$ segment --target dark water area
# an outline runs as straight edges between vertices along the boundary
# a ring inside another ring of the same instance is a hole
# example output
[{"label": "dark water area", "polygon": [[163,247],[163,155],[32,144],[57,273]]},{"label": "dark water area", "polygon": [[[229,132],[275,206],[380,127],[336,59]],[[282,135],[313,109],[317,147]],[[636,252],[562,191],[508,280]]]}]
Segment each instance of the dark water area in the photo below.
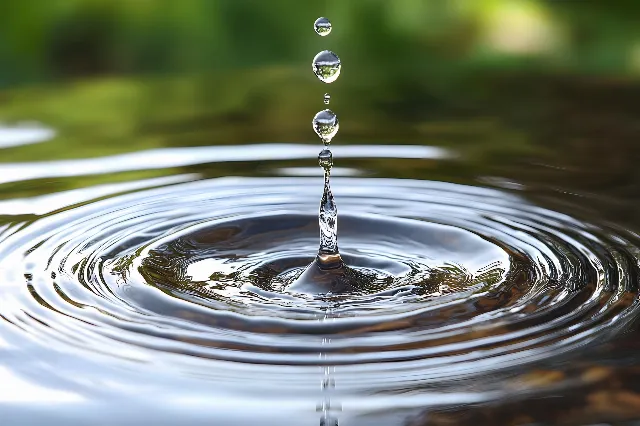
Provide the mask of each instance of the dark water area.
[{"label": "dark water area", "polygon": [[[379,16],[365,5],[341,8],[328,1],[296,12],[306,24],[332,10],[332,35],[321,40],[305,25],[310,40],[299,60],[291,41],[276,31],[226,38],[214,50],[226,67],[122,71],[109,62],[83,63],[61,34],[52,51],[50,76],[31,75],[15,64],[2,75],[0,98],[0,425],[306,425],[375,426],[632,424],[640,419],[640,287],[639,75],[627,23],[621,10],[527,2],[524,24],[555,34],[554,25],[596,38],[600,22],[620,22],[620,32],[607,52],[628,52],[626,63],[614,55],[600,57],[596,43],[548,45],[546,39],[487,36],[499,53],[470,49],[472,36],[454,25],[408,36],[409,14],[394,32],[381,19],[431,2],[408,2]],[[319,294],[299,279],[319,252],[318,206],[325,182],[317,158],[322,146],[310,125],[327,89],[309,72],[309,62],[322,42],[339,52],[345,69],[331,89],[331,109],[340,115],[340,131],[332,142],[331,190],[339,209],[338,241],[345,268],[332,292]],[[261,40],[255,49],[269,53],[269,33],[288,55],[251,63],[247,40]],[[229,3],[212,2],[224,17],[245,17]],[[352,9],[369,17],[367,26],[348,13]],[[93,35],[91,25],[75,29]],[[178,55],[179,43],[166,49]]]}]

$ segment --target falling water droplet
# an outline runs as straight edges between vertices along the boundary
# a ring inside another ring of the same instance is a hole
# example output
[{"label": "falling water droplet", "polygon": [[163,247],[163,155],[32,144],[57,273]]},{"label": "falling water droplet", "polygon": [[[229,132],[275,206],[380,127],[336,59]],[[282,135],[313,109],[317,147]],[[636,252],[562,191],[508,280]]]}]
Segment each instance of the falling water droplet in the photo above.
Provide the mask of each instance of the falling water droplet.
[{"label": "falling water droplet", "polygon": [[331,96],[327,93],[324,96],[324,102],[327,106],[330,102]]},{"label": "falling water droplet", "polygon": [[321,36],[325,36],[329,35],[332,29],[332,27],[331,23],[328,19],[324,17],[320,17],[315,21],[314,25],[314,29],[317,34]]},{"label": "falling water droplet", "polygon": [[336,135],[339,129],[339,121],[336,115],[330,109],[326,109],[316,114],[313,120],[313,128],[316,133],[324,142],[325,146],[329,145],[334,136]]},{"label": "falling water droplet", "polygon": [[324,83],[331,83],[337,80],[341,71],[341,62],[338,56],[330,51],[326,50],[319,53],[314,57],[312,65],[314,74]]}]

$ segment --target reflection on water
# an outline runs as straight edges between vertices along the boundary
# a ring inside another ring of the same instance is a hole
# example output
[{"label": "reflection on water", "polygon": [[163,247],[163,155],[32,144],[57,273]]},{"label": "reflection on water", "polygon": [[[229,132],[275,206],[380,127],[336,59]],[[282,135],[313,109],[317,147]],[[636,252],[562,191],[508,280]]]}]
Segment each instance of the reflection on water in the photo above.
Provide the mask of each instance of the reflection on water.
[{"label": "reflection on water", "polygon": [[44,402],[57,404],[82,402],[83,396],[70,392],[51,389],[43,387],[36,383],[25,380],[4,367],[0,367],[0,379],[5,385],[0,392],[0,404],[14,404],[18,403],[23,404],[27,403],[31,404]]},{"label": "reflection on water", "polygon": [[5,148],[44,142],[51,139],[55,136],[55,132],[51,129],[40,126],[41,125],[27,124],[5,127],[0,126],[0,149]]},{"label": "reflection on water", "polygon": [[[637,221],[615,220],[615,211],[627,201],[609,191],[610,208],[601,208],[600,194],[579,182],[586,173],[607,176],[610,169],[586,170],[579,165],[592,160],[584,152],[564,158],[565,146],[558,146],[555,157],[538,148],[501,147],[502,156],[482,157],[496,148],[487,141],[488,128],[468,126],[465,130],[485,137],[475,145],[411,143],[338,144],[334,150],[341,167],[334,169],[334,194],[341,207],[340,252],[347,266],[341,292],[330,295],[314,294],[294,285],[318,251],[317,203],[321,171],[315,164],[316,143],[174,146],[87,158],[47,159],[45,146],[63,146],[65,139],[52,139],[29,161],[0,163],[0,281],[3,295],[0,310],[0,373],[10,393],[0,393],[1,408],[18,425],[23,419],[81,425],[100,417],[124,424],[185,418],[198,425],[218,421],[241,425],[260,419],[263,424],[316,424],[338,418],[341,425],[395,424],[508,423],[517,415],[552,423],[565,416],[581,419],[633,418],[638,413],[624,404],[638,397],[631,385],[636,357],[628,348],[637,316],[640,239],[634,231]],[[548,395],[561,393],[564,401],[549,411],[533,408]],[[569,413],[580,405],[589,407],[588,418]],[[112,413],[114,403],[123,411]],[[597,200],[588,206],[581,199]]]},{"label": "reflection on water", "polygon": [[[165,169],[217,162],[234,162],[288,160],[302,160],[317,157],[317,147],[309,145],[281,144],[259,144],[254,145],[177,148],[139,152],[103,158],[21,163],[0,164],[0,183],[5,183],[45,178],[68,177],[125,172],[140,170]],[[452,153],[443,148],[426,146],[350,146],[339,146],[335,151],[343,158],[374,158],[441,159],[451,157]]]},{"label": "reflection on water", "polygon": [[[534,372],[549,361],[585,356],[584,346],[607,342],[626,330],[637,315],[638,237],[606,222],[579,219],[560,211],[548,210],[506,190],[423,180],[380,178],[336,178],[335,193],[345,213],[341,219],[341,254],[356,275],[356,287],[330,297],[297,292],[291,285],[313,258],[317,249],[317,178],[282,177],[198,179],[199,173],[169,173],[163,178],[132,181],[2,202],[6,225],[0,236],[0,251],[3,294],[1,333],[8,341],[0,348],[6,380],[14,386],[49,389],[30,393],[49,401],[63,397],[74,405],[43,408],[43,414],[54,416],[80,412],[85,420],[101,411],[88,409],[83,401],[122,402],[126,408],[156,402],[159,394],[181,414],[180,399],[197,412],[197,418],[224,419],[234,425],[261,412],[265,403],[280,407],[273,424],[292,416],[311,425],[316,403],[324,398],[317,384],[331,381],[331,404],[339,404],[341,423],[367,424],[368,412],[403,409],[404,415],[443,405],[499,400],[546,389],[546,378]],[[342,160],[354,170],[373,172],[357,165],[385,147],[346,147]],[[427,147],[390,147],[399,155],[434,162]],[[101,165],[93,173],[108,173],[114,165],[106,158],[67,162]],[[241,154],[263,163],[274,150],[270,145]],[[558,375],[549,383],[568,389],[578,384]],[[301,145],[290,151],[292,161],[314,146]],[[168,150],[151,156],[187,162]],[[198,149],[214,158],[225,146]],[[140,166],[133,161],[117,164],[117,171]],[[226,402],[214,410],[200,406],[214,400]],[[191,155],[195,167],[212,159]],[[20,413],[15,400],[5,400],[11,412]],[[132,414],[119,420],[132,423],[140,419]],[[402,423],[402,413],[384,421]],[[276,165],[287,155],[282,152],[271,161]],[[437,161],[460,161],[443,155]]]},{"label": "reflection on water", "polygon": [[[128,78],[110,77],[12,89],[0,98],[0,411],[6,424],[94,425],[98,419],[106,424],[315,425],[590,424],[640,419],[637,318],[640,272],[637,99],[640,87],[627,66],[638,37],[623,37],[638,30],[617,17],[619,6],[582,5],[579,22],[569,27],[562,12],[577,7],[527,0],[514,2],[341,2],[334,10],[313,10],[299,25],[319,41],[311,53],[329,47],[349,59],[349,77],[345,73],[325,98],[341,116],[340,141],[333,147],[332,192],[340,206],[340,254],[347,265],[341,292],[317,294],[294,285],[318,253],[318,198],[322,187],[322,170],[316,166],[319,146],[308,123],[326,90],[307,70],[310,49],[299,62],[262,63],[252,68]],[[98,25],[70,26],[83,35],[90,48],[81,56],[59,35],[46,50],[53,64],[71,71],[135,65],[137,48],[154,57],[155,41],[168,58],[207,63],[192,46],[210,47],[216,64],[254,65],[253,61],[277,52],[296,62],[297,41],[291,28],[264,30],[264,25],[284,22],[271,15],[273,4],[254,2],[255,10],[238,9],[241,2],[185,2],[178,10],[157,11],[159,23],[170,15],[207,17],[175,44],[164,42],[176,38],[139,38],[103,64],[92,52],[104,53],[111,38],[90,37],[94,30],[110,32]],[[590,18],[620,24],[619,42],[597,44],[599,27],[589,27]],[[330,36],[321,39],[311,32],[310,20],[326,13],[338,24]],[[255,12],[258,37],[239,37],[237,23]],[[318,124],[325,136],[336,133],[332,119]],[[336,61],[325,64],[326,78],[337,77]],[[131,16],[129,32],[147,31]],[[312,4],[292,2],[291,15]],[[55,5],[44,16],[67,16]],[[206,42],[212,30],[224,45]],[[192,8],[210,4],[210,14]],[[25,16],[33,8],[14,5]]]}]

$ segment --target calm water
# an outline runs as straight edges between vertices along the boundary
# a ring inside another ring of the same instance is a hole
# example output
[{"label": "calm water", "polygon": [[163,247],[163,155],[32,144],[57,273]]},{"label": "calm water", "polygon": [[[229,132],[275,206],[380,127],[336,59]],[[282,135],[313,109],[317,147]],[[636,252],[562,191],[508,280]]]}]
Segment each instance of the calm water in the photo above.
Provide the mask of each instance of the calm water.
[{"label": "calm water", "polygon": [[[418,117],[431,107],[407,96],[357,109],[331,99],[341,118],[341,132],[332,145],[334,164],[331,187],[340,211],[339,246],[353,279],[334,294],[319,296],[292,285],[318,252],[318,205],[323,189],[322,169],[316,165],[320,143],[304,119],[299,141],[280,142],[278,127],[259,115],[219,114],[150,119],[142,109],[131,136],[112,147],[99,141],[119,123],[107,117],[97,126],[71,129],[56,115],[35,114],[33,123],[6,122],[0,130],[0,408],[6,424],[84,425],[88,424],[309,425],[437,425],[469,422],[495,424],[578,424],[639,418],[637,334],[639,265],[637,143],[632,107],[607,99],[599,81],[576,82],[549,81],[565,93],[540,105],[557,107],[553,112],[496,120],[480,114],[447,110],[425,124]],[[633,83],[614,83],[621,94],[635,88]],[[105,152],[89,151],[91,144],[108,147]],[[319,93],[308,108],[317,108],[323,93]]]}]

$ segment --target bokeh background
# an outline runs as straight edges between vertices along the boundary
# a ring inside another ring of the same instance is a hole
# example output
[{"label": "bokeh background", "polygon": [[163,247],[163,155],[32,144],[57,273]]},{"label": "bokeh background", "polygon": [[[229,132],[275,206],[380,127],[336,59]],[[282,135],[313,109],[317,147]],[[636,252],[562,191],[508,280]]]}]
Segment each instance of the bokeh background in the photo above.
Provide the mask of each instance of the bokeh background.
[{"label": "bokeh background", "polygon": [[[335,165],[373,177],[409,178],[461,183],[515,192],[538,205],[581,218],[596,218],[637,234],[640,227],[640,0],[16,0],[0,0],[0,227],[28,222],[100,197],[186,179],[203,179],[224,176],[273,176],[290,166],[317,168],[317,158],[259,161],[261,143],[288,143],[321,146],[310,125],[314,114],[325,107],[321,99],[326,91],[332,95],[331,108],[340,118],[340,131],[333,143]],[[340,145],[419,145],[439,148],[448,155],[435,158],[340,158]],[[311,58],[324,48],[336,51],[343,63],[341,78],[327,87],[311,73]],[[180,161],[173,161],[177,148],[215,146],[254,150],[250,160],[218,161],[198,157],[202,151],[180,151]],[[638,418],[638,400],[616,404],[605,398],[600,407],[605,414],[620,413],[623,419]],[[333,21],[333,31],[327,38],[315,35],[312,23],[321,15]],[[545,415],[550,401],[515,406],[516,416],[525,408]],[[629,345],[633,363],[637,364],[638,345]],[[566,397],[556,401],[558,411],[567,409]],[[623,369],[613,386],[630,377]]]}]

